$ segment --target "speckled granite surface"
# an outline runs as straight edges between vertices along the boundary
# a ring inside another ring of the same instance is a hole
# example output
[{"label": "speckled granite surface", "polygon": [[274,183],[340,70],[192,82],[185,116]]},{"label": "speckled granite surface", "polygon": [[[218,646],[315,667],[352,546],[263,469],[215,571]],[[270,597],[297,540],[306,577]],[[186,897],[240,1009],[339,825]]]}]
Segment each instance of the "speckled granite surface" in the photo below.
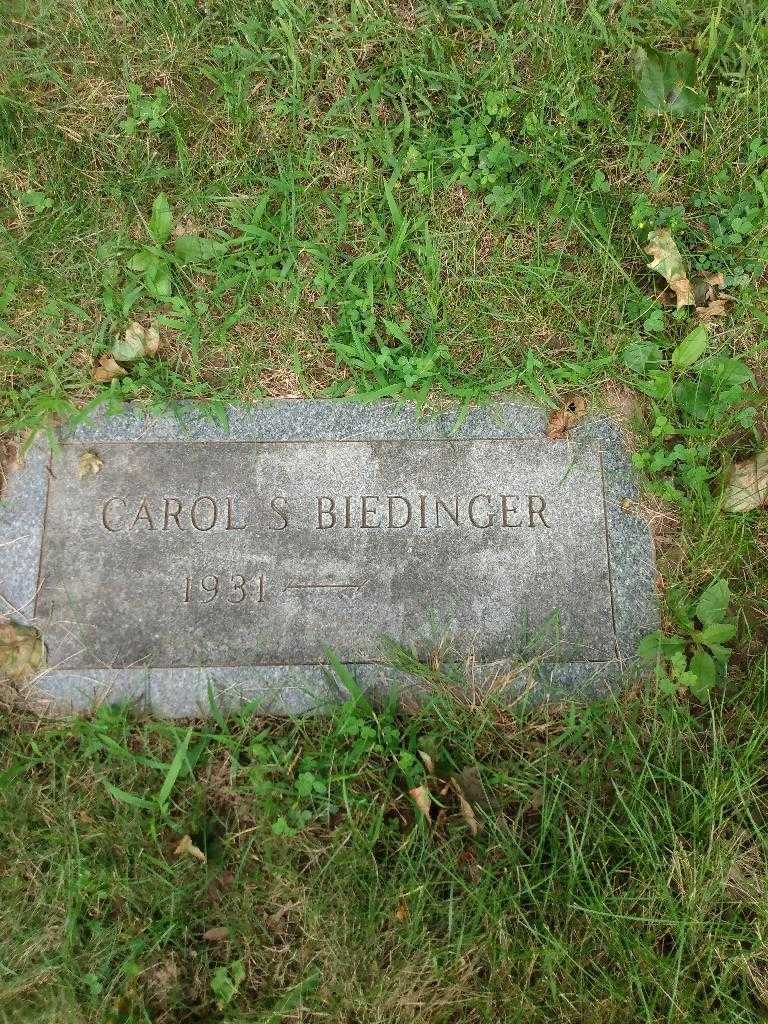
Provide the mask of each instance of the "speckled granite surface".
[{"label": "speckled granite surface", "polygon": [[[55,454],[38,442],[12,477],[0,508],[0,601],[4,614],[42,629],[50,664],[34,686],[60,710],[84,711],[101,701],[138,700],[155,714],[183,718],[206,713],[211,695],[225,710],[246,701],[271,712],[299,714],[345,696],[322,666],[325,646],[338,650],[363,688],[414,688],[416,680],[379,664],[378,633],[394,634],[423,655],[436,635],[458,637],[457,656],[473,655],[478,686],[505,679],[512,693],[524,682],[535,699],[597,696],[629,676],[638,640],[657,625],[652,548],[646,524],[631,511],[637,488],[618,430],[608,419],[587,419],[568,440],[546,441],[546,411],[531,405],[503,402],[474,411],[458,424],[454,414],[426,418],[395,404],[283,400],[230,409],[228,431],[185,403],[176,416],[148,417],[140,410],[96,418],[62,434]],[[316,495],[337,495],[335,528],[318,530]],[[101,473],[78,482],[75,464],[84,450],[95,450],[105,463]],[[441,508],[417,519],[420,494],[441,495],[460,526]],[[397,494],[402,518],[387,527],[385,495]],[[466,506],[474,493],[486,515],[471,529]],[[277,495],[279,515],[259,519],[260,500]],[[351,528],[344,529],[342,496],[357,495]],[[533,652],[536,672],[508,676],[507,671]],[[194,529],[182,491],[201,500]],[[249,580],[251,605],[241,609],[240,578]],[[180,503],[162,508],[168,529],[163,531],[157,502],[165,495]],[[229,588],[219,593],[209,599],[215,576]],[[383,498],[362,508],[360,495]],[[269,532],[289,518],[291,530]]]}]

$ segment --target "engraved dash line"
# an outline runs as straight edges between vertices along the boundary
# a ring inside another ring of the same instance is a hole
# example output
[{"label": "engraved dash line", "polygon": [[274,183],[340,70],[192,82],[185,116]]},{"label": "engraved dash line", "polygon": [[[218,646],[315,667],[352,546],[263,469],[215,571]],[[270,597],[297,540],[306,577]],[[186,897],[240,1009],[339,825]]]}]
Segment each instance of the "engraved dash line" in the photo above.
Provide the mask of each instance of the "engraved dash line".
[{"label": "engraved dash line", "polygon": [[342,583],[332,582],[299,582],[286,584],[284,590],[297,589],[360,589],[368,584],[368,580],[357,582]]}]

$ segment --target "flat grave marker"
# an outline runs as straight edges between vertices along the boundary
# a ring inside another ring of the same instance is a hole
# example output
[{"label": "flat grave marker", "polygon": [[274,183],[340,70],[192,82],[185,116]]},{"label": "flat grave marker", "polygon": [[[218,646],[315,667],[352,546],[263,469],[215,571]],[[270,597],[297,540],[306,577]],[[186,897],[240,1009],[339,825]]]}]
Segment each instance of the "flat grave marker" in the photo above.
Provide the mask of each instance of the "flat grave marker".
[{"label": "flat grave marker", "polygon": [[[11,481],[0,510],[0,585],[3,614],[41,629],[49,665],[35,689],[64,709],[82,710],[101,700],[140,699],[159,715],[184,716],[204,712],[211,692],[226,707],[251,698],[272,711],[300,711],[334,696],[325,666],[330,648],[362,684],[409,685],[383,664],[385,636],[426,660],[437,646],[458,665],[469,658],[486,680],[533,659],[538,696],[599,693],[629,670],[640,637],[656,626],[653,558],[647,527],[633,511],[634,481],[618,431],[608,419],[587,419],[567,440],[547,440],[544,410],[507,402],[475,411],[457,426],[455,415],[419,418],[411,408],[328,401],[283,400],[230,409],[228,431],[185,403],[177,415],[148,418],[140,409],[94,419],[60,435],[57,451],[38,442]],[[90,451],[101,461],[100,472],[80,478],[80,459]]]}]

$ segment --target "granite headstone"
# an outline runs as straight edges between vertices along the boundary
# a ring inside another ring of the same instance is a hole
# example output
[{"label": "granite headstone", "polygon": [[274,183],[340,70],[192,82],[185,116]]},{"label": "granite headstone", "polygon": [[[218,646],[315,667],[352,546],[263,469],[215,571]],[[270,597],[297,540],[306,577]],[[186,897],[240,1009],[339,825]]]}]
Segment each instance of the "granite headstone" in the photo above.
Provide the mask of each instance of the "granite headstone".
[{"label": "granite headstone", "polygon": [[[0,509],[0,614],[40,628],[46,645],[47,669],[35,682],[36,691],[63,709],[82,710],[102,700],[140,700],[156,714],[180,717],[204,712],[212,697],[225,707],[252,699],[267,710],[295,713],[340,695],[326,669],[329,649],[351,669],[360,685],[409,686],[408,678],[384,666],[386,641],[402,645],[416,658],[428,660],[437,649],[444,664],[467,665],[480,680],[520,677],[537,697],[598,694],[629,673],[639,638],[656,625],[653,558],[648,528],[636,512],[634,481],[618,429],[606,417],[587,420],[566,439],[548,440],[544,409],[508,402],[475,411],[459,422],[454,414],[423,418],[407,406],[283,400],[229,409],[227,429],[186,403],[172,414],[151,418],[139,409],[96,418],[60,434],[54,447],[38,441],[10,481]],[[100,471],[80,476],[82,454],[94,453]]]}]

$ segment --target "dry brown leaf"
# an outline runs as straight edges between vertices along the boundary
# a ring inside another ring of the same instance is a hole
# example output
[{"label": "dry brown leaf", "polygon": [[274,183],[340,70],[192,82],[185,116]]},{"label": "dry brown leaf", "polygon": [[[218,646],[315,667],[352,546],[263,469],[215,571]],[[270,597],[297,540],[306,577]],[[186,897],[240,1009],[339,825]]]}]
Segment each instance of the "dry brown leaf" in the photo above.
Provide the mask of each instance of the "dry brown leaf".
[{"label": "dry brown leaf", "polygon": [[722,274],[709,273],[707,274],[698,275],[693,282],[695,300],[697,307],[705,307],[712,301],[717,298],[718,294],[724,283],[724,278]]},{"label": "dry brown leaf", "polygon": [[44,665],[45,652],[41,636],[36,629],[3,620],[0,624],[0,678],[5,678],[13,682],[20,682],[30,679],[40,671]]},{"label": "dry brown leaf", "polygon": [[768,505],[768,450],[748,459],[734,464],[729,474],[724,495],[723,508],[730,512],[745,512]]},{"label": "dry brown leaf", "polygon": [[686,306],[691,306],[695,305],[695,299],[690,281],[687,277],[670,280],[670,286],[676,297],[676,308],[679,309]]},{"label": "dry brown leaf", "polygon": [[108,354],[104,354],[99,359],[98,365],[93,369],[92,376],[95,383],[107,383],[115,378],[126,374],[126,370],[116,362],[114,358]]},{"label": "dry brown leaf", "polygon": [[471,803],[488,807],[490,806],[490,802],[482,781],[480,769],[477,765],[471,765],[466,767],[454,777],[454,781],[461,787],[462,791]]},{"label": "dry brown leaf", "polygon": [[129,364],[146,357],[157,355],[160,343],[159,333],[155,327],[145,327],[137,322],[131,322],[125,332],[124,337],[114,342],[111,352],[101,356],[92,374],[93,380],[98,383],[107,383],[116,377],[126,374],[126,369],[121,364]]},{"label": "dry brown leaf", "polygon": [[697,314],[700,320],[707,320],[727,315],[728,309],[728,302],[733,302],[733,297],[721,291],[724,281],[723,273],[710,273],[699,276],[694,283],[694,294]]},{"label": "dry brown leaf", "polygon": [[418,753],[425,767],[427,774],[434,774],[434,763],[432,758],[429,753],[419,750]]},{"label": "dry brown leaf", "polygon": [[202,863],[206,863],[206,856],[198,847],[194,845],[189,835],[184,835],[177,845],[174,850],[174,854],[178,856],[188,855],[196,859]]},{"label": "dry brown leaf", "polygon": [[725,298],[719,298],[709,302],[707,306],[697,307],[696,311],[699,319],[703,321],[727,315],[727,303]]},{"label": "dry brown leaf", "polygon": [[550,412],[547,429],[547,437],[552,440],[565,438],[568,433],[585,415],[587,408],[587,401],[581,396],[567,396],[560,408]]},{"label": "dry brown leaf", "polygon": [[476,817],[472,806],[463,793],[461,787],[454,777],[452,781],[457,795],[459,799],[461,813],[472,835],[475,837],[482,827]]},{"label": "dry brown leaf", "polygon": [[230,933],[228,927],[212,927],[205,931],[202,937],[205,941],[214,942],[219,942],[228,940]]},{"label": "dry brown leaf", "polygon": [[115,360],[122,363],[131,363],[146,357],[155,355],[158,351],[160,342],[159,333],[156,328],[152,327],[145,328],[141,323],[133,322],[127,328],[123,339],[115,341],[111,353]]},{"label": "dry brown leaf", "polygon": [[419,786],[409,790],[409,794],[419,810],[428,820],[430,820],[431,796],[429,789],[425,786]]},{"label": "dry brown leaf", "polygon": [[677,308],[696,304],[693,288],[689,279],[682,257],[669,229],[664,228],[650,231],[645,252],[653,258],[647,267],[661,275],[675,294]]},{"label": "dry brown leaf", "polygon": [[103,461],[94,451],[86,451],[81,454],[78,463],[77,476],[81,480],[90,475],[96,475],[103,468]]},{"label": "dry brown leaf", "polygon": [[145,353],[149,356],[153,356],[157,354],[160,344],[160,338],[159,333],[156,328],[150,327],[145,332]]},{"label": "dry brown leaf", "polygon": [[132,322],[127,329],[125,333],[125,339],[127,343],[132,343],[137,349],[140,348],[142,356],[154,356],[159,349],[160,339],[158,330],[151,326],[146,328],[138,322]]}]

